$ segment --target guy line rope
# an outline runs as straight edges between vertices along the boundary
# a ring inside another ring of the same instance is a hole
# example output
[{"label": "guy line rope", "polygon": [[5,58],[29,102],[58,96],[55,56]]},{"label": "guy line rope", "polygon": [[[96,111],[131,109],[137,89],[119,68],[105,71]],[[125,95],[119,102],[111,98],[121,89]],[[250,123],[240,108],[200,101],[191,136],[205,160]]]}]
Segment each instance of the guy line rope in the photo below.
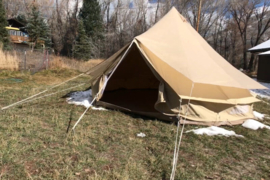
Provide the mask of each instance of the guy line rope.
[{"label": "guy line rope", "polygon": [[55,94],[59,94],[58,93],[66,91],[80,86],[85,85],[85,83],[81,83],[81,84],[65,89],[63,89],[63,90],[52,93],[39,97],[38,97],[34,99],[31,99],[23,102],[25,103],[40,99],[46,97],[51,96]]},{"label": "guy line rope", "polygon": [[81,73],[81,74],[65,81],[59,84],[57,84],[43,91],[33,95],[29,97],[15,103],[9,105],[2,108],[0,109],[3,110],[4,110],[14,106],[20,104],[27,102],[31,101],[29,100],[31,99],[50,90],[55,88],[70,81],[75,79],[85,74],[83,73]]},{"label": "guy line rope", "polygon": [[[175,145],[173,161],[172,166],[173,166],[172,168],[171,177],[170,175],[170,180],[174,180],[175,176],[176,169],[177,163],[179,152],[180,147],[182,139],[182,137],[184,129],[187,116],[187,115],[189,108],[191,96],[194,88],[194,83],[192,83],[192,85],[189,98],[187,106],[187,110],[186,110],[184,119],[180,135],[179,140],[179,142],[178,139],[178,135],[180,124],[180,120],[183,118],[180,116],[180,112],[182,103],[182,99],[180,99],[180,105],[178,117],[177,129]],[[177,143],[177,141],[178,142],[178,146]]]}]

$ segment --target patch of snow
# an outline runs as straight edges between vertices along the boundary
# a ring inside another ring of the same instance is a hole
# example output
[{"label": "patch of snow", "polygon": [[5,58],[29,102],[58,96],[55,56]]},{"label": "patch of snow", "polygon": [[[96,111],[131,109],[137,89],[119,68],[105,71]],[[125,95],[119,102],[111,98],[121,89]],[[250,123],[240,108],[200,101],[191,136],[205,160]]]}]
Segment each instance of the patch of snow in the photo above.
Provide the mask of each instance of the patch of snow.
[{"label": "patch of snow", "polygon": [[[268,88],[269,89],[252,89],[251,91],[255,93],[257,95],[262,98],[270,99],[270,83],[263,82],[259,82],[259,81],[257,82],[264,86]],[[256,77],[255,79],[254,77],[253,80],[257,81]]]},{"label": "patch of snow", "polygon": [[74,101],[67,101],[69,105],[70,104],[71,104],[83,106],[86,108],[91,108],[92,110],[107,111],[107,109],[100,107],[96,107],[89,104],[91,103],[87,100],[84,100],[80,102]]},{"label": "patch of snow", "polygon": [[263,120],[265,116],[265,115],[260,113],[256,111],[253,111],[254,116],[258,119],[261,120]]},{"label": "patch of snow", "polygon": [[88,100],[78,101],[74,101],[70,100],[67,98],[68,105],[69,104],[74,104],[75,105],[84,106],[85,108],[89,108],[91,106],[89,101]]},{"label": "patch of snow", "polygon": [[91,109],[94,110],[107,111],[109,111],[107,109],[100,107],[96,107],[92,106]]},{"label": "patch of snow", "polygon": [[68,104],[72,104],[76,105],[83,106],[86,108],[90,108],[94,110],[107,111],[107,109],[100,107],[95,107],[91,105],[92,100],[92,91],[91,89],[84,91],[81,91],[71,92],[64,96],[67,97],[66,100]]},{"label": "patch of snow", "polygon": [[141,132],[137,134],[137,137],[143,137],[147,136],[143,133]]},{"label": "patch of snow", "polygon": [[89,89],[85,91],[81,91],[71,92],[65,95],[67,103],[70,104],[80,105],[85,107],[88,108],[92,105],[90,104],[93,98],[92,97],[92,91],[93,90]]},{"label": "patch of snow", "polygon": [[264,124],[252,119],[249,119],[245,121],[242,125],[243,127],[254,130],[257,130],[261,128],[261,129],[265,128],[270,130],[270,126],[268,126]]},{"label": "patch of snow", "polygon": [[211,127],[196,129],[197,130],[192,130],[186,131],[186,133],[193,132],[194,134],[201,135],[205,134],[206,135],[210,136],[219,135],[228,137],[231,136],[241,137],[243,138],[244,136],[236,134],[234,131],[230,131],[223,128],[218,127],[214,126],[211,126]]}]

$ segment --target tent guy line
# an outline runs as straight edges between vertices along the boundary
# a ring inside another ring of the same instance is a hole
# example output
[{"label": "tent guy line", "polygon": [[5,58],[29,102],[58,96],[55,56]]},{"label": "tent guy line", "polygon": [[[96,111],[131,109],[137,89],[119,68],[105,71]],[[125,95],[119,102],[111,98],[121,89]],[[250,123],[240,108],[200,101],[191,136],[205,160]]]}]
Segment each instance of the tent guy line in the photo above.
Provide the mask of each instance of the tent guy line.
[{"label": "tent guy line", "polygon": [[30,99],[31,99],[50,90],[60,86],[66,83],[79,77],[85,74],[83,73],[79,74],[79,75],[65,81],[61,83],[55,85],[43,91],[33,95],[20,101],[14,103],[9,105],[2,108],[0,109],[3,110],[10,108],[19,104],[20,104],[30,101]]},{"label": "tent guy line", "polygon": [[[176,156],[177,147],[178,137],[180,125],[180,121],[182,117],[180,116],[180,112],[178,115],[177,128],[175,143],[174,154],[172,165],[173,165],[170,179],[171,180],[174,174],[175,174],[175,169],[174,171],[175,167],[176,162],[175,164]],[[180,102],[179,109],[181,109],[182,101],[182,100],[180,97],[179,102]]]},{"label": "tent guy line", "polygon": [[72,89],[78,87],[85,85],[85,83],[81,83],[81,84],[68,88],[60,91],[55,92],[50,94],[35,98],[36,99],[32,99],[22,102],[25,103],[30,102],[36,100],[46,97],[48,97],[59,93],[62,92]]},{"label": "tent guy line", "polygon": [[[174,180],[175,176],[177,163],[179,154],[180,147],[182,139],[184,129],[187,116],[188,111],[190,106],[190,102],[194,87],[194,83],[193,81],[192,85],[189,97],[191,97],[188,100],[187,108],[186,110],[184,119],[180,135],[178,145],[176,153],[175,151],[174,153],[173,166],[170,180]],[[183,118],[180,115],[180,111],[178,116],[179,118],[178,123],[178,127],[179,126],[181,118]],[[183,103],[180,103],[180,107],[181,109],[181,104]],[[177,141],[177,138],[176,139]]]}]

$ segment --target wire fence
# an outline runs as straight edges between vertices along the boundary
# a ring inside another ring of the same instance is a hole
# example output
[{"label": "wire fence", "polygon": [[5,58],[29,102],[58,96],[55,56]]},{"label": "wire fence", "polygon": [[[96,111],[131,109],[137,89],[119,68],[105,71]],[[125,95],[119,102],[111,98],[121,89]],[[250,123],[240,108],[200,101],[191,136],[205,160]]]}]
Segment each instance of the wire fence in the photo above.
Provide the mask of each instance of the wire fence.
[{"label": "wire fence", "polygon": [[24,71],[29,71],[33,74],[42,70],[49,69],[50,63],[53,59],[52,57],[52,53],[49,51],[44,49],[45,50],[25,50],[18,52],[17,50],[17,56],[19,60],[19,70]]},{"label": "wire fence", "polygon": [[[7,70],[11,69],[13,70],[28,71],[32,73],[30,74],[34,74],[40,71],[50,69],[68,69],[77,71],[81,72],[85,72],[102,62],[105,60],[103,59],[90,59],[87,61],[82,61],[64,56],[59,56],[54,54],[53,50],[42,49],[38,49],[32,50],[31,48],[27,47],[19,49],[18,47],[17,47],[12,50],[14,51],[5,52],[3,53],[9,54],[13,59],[10,60],[6,58],[2,58],[3,59],[5,60],[5,63],[10,63],[10,66],[14,67],[12,68],[5,68],[5,66],[1,65],[1,57],[0,58],[0,71],[3,70]],[[15,61],[12,65],[11,60]],[[3,56],[3,55],[0,54],[0,56]]]}]

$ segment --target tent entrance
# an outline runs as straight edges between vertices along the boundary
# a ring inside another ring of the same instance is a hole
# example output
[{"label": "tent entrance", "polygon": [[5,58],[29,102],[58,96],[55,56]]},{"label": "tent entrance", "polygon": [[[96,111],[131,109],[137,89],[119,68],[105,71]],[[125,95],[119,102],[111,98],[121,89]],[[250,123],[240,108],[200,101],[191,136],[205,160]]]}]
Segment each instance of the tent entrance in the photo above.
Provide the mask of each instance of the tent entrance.
[{"label": "tent entrance", "polygon": [[157,112],[154,107],[155,104],[158,98],[158,92],[159,82],[157,78],[155,77],[147,63],[136,46],[133,44],[126,56],[119,65],[109,80],[106,87],[102,97],[100,101],[122,107],[131,111],[148,112]]}]

